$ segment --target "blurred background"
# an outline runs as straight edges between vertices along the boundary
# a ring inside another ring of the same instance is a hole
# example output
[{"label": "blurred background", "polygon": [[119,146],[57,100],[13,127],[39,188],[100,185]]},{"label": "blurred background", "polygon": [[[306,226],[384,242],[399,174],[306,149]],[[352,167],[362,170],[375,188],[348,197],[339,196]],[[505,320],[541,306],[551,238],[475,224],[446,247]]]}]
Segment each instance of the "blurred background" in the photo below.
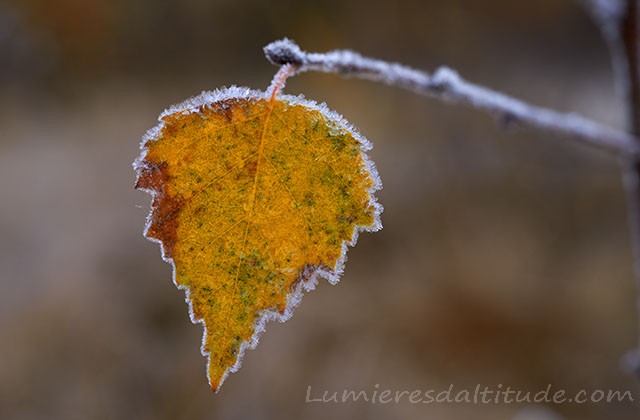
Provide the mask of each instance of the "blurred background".
[{"label": "blurred background", "polygon": [[290,80],[285,92],[323,101],[353,123],[375,144],[372,153],[385,187],[378,195],[385,208],[382,232],[361,235],[338,286],[320,283],[286,324],[270,323],[256,350],[247,352],[242,369],[229,377],[218,395],[212,395],[206,382],[204,358],[200,354],[201,326],[190,324],[182,293],[171,282],[171,267],[161,260],[158,247],[141,236],[151,197],[133,189],[132,161],[138,154],[139,140],[164,108],[202,91],[233,84],[265,89],[276,69],[263,57],[262,46],[286,35],[311,52],[345,48],[430,71],[442,64],[456,68],[464,77],[541,105],[578,113],[621,128],[623,110],[616,96],[608,54],[598,30],[577,2],[566,0],[516,2],[509,0],[390,1],[126,0],[4,0],[0,8],[0,419],[360,419],[637,419],[638,406],[630,402],[529,406],[525,404],[429,404],[305,403],[309,385],[313,396],[346,389],[422,390],[501,385],[536,392],[551,384],[554,390],[637,390],[633,380],[619,369],[620,359],[636,342],[635,293],[623,190],[617,159],[534,131],[504,130],[482,113],[445,105],[392,87],[309,72]]}]

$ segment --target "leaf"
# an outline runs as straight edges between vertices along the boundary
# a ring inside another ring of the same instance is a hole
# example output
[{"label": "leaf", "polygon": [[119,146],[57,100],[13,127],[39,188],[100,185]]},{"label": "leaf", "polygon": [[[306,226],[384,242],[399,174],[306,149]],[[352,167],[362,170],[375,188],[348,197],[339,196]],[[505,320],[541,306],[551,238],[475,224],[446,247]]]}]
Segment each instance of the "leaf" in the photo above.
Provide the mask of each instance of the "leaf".
[{"label": "leaf", "polygon": [[360,230],[378,230],[380,208],[372,194],[380,187],[374,166],[362,152],[371,147],[349,124],[336,114],[310,101],[284,95],[275,99],[262,92],[236,87],[212,92],[206,92],[166,111],[159,118],[160,124],[143,138],[141,154],[134,164],[137,174],[136,188],[149,192],[154,196],[145,231],[145,237],[161,243],[163,258],[173,264],[175,285],[186,290],[192,322],[204,322],[203,355],[208,356],[208,376],[211,389],[217,391],[229,372],[237,371],[245,348],[254,348],[268,319],[286,320],[300,301],[303,289],[313,290],[318,274],[335,284],[342,271],[347,245],[353,245]]}]

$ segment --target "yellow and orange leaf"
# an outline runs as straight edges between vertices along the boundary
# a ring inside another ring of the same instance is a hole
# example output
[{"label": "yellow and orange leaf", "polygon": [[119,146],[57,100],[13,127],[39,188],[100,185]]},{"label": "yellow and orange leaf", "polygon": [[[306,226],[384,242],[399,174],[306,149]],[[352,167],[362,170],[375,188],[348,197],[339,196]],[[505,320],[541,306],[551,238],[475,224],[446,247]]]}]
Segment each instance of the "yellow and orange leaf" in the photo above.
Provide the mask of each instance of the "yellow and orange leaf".
[{"label": "yellow and orange leaf", "polygon": [[266,321],[272,318],[285,320],[300,301],[303,289],[312,290],[319,275],[335,283],[342,271],[347,245],[354,245],[359,230],[378,230],[380,208],[372,194],[380,187],[375,169],[364,153],[369,144],[338,115],[315,103],[291,96],[270,97],[267,93],[241,88],[230,88],[214,92],[206,92],[166,111],[160,117],[160,124],[143,138],[141,154],[134,165],[138,174],[136,188],[152,193],[153,199],[145,233],[148,238],[160,242],[164,259],[173,264],[175,285],[186,290],[192,321],[205,323],[202,353],[208,357],[208,379],[213,390],[217,391],[229,372],[237,371],[244,349],[255,346]]}]

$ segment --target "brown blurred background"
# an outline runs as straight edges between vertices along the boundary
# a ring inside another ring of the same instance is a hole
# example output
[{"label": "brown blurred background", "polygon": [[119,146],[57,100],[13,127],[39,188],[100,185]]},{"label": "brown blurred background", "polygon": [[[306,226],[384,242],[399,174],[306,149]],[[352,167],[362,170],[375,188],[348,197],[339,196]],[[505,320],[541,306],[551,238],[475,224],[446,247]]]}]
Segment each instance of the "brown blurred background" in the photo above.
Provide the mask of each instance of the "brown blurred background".
[{"label": "brown blurred background", "polygon": [[203,90],[233,84],[265,89],[275,70],[263,57],[262,46],[287,35],[312,52],[343,48],[429,70],[446,63],[464,76],[541,105],[576,111],[619,128],[623,113],[615,93],[607,51],[594,24],[575,1],[565,0],[336,1],[180,0],[0,0],[0,419],[387,419],[636,419],[639,408],[630,403],[566,404],[533,408],[523,405],[305,403],[306,391],[385,388],[400,390],[503,385],[524,390],[565,389],[637,390],[632,380],[619,369],[620,357],[636,343],[635,294],[627,233],[626,206],[616,159],[533,131],[505,131],[484,115],[369,82],[309,73],[290,80],[286,91],[325,102],[357,126],[375,144],[372,154],[383,180],[383,231],[362,235],[339,286],[320,283],[286,324],[270,323],[257,349],[246,353],[242,370],[230,376],[218,395],[210,394],[199,349],[202,328],[190,323],[182,293],[172,285],[170,266],[161,260],[158,247],[141,236],[150,196],[133,190],[132,160],[137,156],[139,140],[164,108]]}]

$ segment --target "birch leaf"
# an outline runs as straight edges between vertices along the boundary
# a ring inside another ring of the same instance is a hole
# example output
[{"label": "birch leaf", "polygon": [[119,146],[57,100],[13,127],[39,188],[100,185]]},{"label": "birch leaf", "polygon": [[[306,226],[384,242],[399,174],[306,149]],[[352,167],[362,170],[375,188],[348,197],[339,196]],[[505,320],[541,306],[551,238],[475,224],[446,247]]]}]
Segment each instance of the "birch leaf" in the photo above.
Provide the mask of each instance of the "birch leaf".
[{"label": "birch leaf", "polygon": [[313,102],[287,95],[272,97],[263,92],[236,87],[202,94],[167,110],[159,118],[160,123],[143,138],[140,155],[134,164],[137,174],[136,188],[149,192],[153,197],[145,231],[146,237],[161,244],[163,258],[174,266],[174,283],[185,291],[192,321],[205,324],[202,351],[208,358],[208,377],[211,388],[217,391],[229,372],[237,371],[245,348],[254,348],[266,321],[272,319],[284,321],[299,302],[303,291],[313,289],[318,275],[335,284],[342,271],[347,246],[355,243],[359,230],[378,230],[380,208],[372,193],[381,187],[375,169],[364,153],[371,146],[342,117]]}]

